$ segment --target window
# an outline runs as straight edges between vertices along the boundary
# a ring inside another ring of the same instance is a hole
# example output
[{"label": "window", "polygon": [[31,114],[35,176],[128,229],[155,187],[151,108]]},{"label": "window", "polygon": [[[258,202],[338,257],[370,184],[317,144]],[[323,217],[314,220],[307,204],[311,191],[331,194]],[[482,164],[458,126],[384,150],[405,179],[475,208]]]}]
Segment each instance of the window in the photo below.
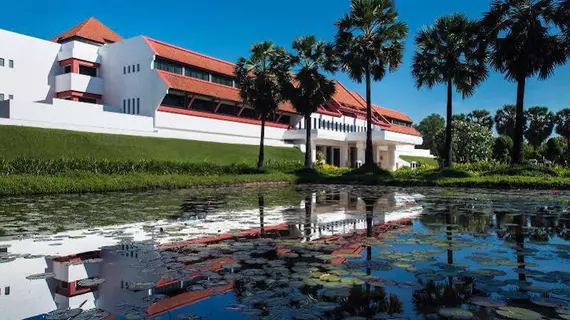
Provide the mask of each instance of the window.
[{"label": "window", "polygon": [[136,113],[139,114],[140,114],[140,98],[137,98],[137,109]]},{"label": "window", "polygon": [[132,114],[135,114],[135,105],[136,107],[135,102],[135,98],[132,98]]},{"label": "window", "polygon": [[123,69],[123,74],[126,74],[126,66],[124,66]]},{"label": "window", "polygon": [[9,68],[14,68],[14,61],[13,60],[9,60],[9,66],[8,64]]},{"label": "window", "polygon": [[79,73],[83,75],[87,75],[92,77],[96,77],[97,76],[97,72],[96,68],[82,65],[80,65],[79,68]]},{"label": "window", "polygon": [[237,108],[234,106],[225,104],[221,104],[219,108],[218,109],[217,113],[227,115],[235,116],[237,113]]},{"label": "window", "polygon": [[123,113],[126,113],[126,101],[127,100],[123,99]]},{"label": "window", "polygon": [[130,108],[130,99],[127,99],[127,113],[131,114],[129,113],[131,113]]},{"label": "window", "polygon": [[188,67],[190,68],[185,68],[184,73],[185,76],[187,76],[203,80],[208,81],[209,81],[209,74],[208,72],[193,68],[192,68]]},{"label": "window", "polygon": [[85,98],[81,97],[77,100],[80,102],[90,103],[95,104],[97,103],[96,99],[89,98]]},{"label": "window", "polygon": [[8,98],[9,100],[13,100],[14,98],[14,96],[13,95],[9,95]]},{"label": "window", "polygon": [[[244,108],[241,114],[239,115],[243,118],[257,119],[256,118],[255,112],[253,109],[249,108]],[[301,126],[301,123],[299,123],[299,126]]]},{"label": "window", "polygon": [[71,73],[71,65],[67,65],[63,67],[63,72],[64,74]]},{"label": "window", "polygon": [[316,130],[317,126],[317,120],[315,117],[313,120],[313,128],[315,128]]},{"label": "window", "polygon": [[158,60],[155,60],[155,69],[163,70],[166,71],[179,74],[183,74],[183,69],[182,65],[164,60],[160,59],[156,59]]},{"label": "window", "polygon": [[140,72],[140,64],[137,64],[137,72]]},{"label": "window", "polygon": [[228,86],[233,86],[233,78],[225,76],[220,75],[212,74],[212,82]]},{"label": "window", "polygon": [[10,295],[10,286],[6,286],[4,289],[5,295]]},{"label": "window", "polygon": [[135,70],[135,66],[133,63],[132,67],[132,71],[134,74]]},{"label": "window", "polygon": [[5,63],[5,62],[4,58],[0,58],[0,66],[3,67]]},{"label": "window", "polygon": [[191,107],[193,109],[198,111],[213,112],[214,108],[214,106],[213,101],[204,100],[200,99],[195,99]]},{"label": "window", "polygon": [[291,120],[290,116],[286,115],[283,115],[279,118],[278,123],[283,124],[290,124],[290,120]]},{"label": "window", "polygon": [[163,100],[161,104],[167,106],[174,107],[185,108],[184,102],[185,100],[184,96],[177,95],[171,94],[167,94]]},{"label": "window", "polygon": [[131,68],[130,64],[127,68],[127,72],[130,73],[131,73]]}]

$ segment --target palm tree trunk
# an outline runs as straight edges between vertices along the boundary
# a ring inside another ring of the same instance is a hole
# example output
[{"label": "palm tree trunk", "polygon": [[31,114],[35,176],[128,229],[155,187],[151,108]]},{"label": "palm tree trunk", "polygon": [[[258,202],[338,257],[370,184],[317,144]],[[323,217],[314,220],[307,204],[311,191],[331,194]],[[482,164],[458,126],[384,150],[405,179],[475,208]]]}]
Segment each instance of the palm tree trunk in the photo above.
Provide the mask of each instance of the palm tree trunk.
[{"label": "palm tree trunk", "polygon": [[306,138],[305,165],[306,168],[311,168],[312,166],[312,157],[311,136],[311,113],[305,113],[304,117],[305,117]]},{"label": "palm tree trunk", "polygon": [[446,157],[444,166],[448,168],[452,167],[453,163],[452,137],[452,117],[453,113],[452,102],[452,82],[449,78],[447,86],[447,108],[446,139],[445,157]]},{"label": "palm tree trunk", "polygon": [[521,164],[524,160],[523,148],[524,114],[524,102],[525,88],[526,78],[522,77],[517,80],[517,91],[516,112],[515,129],[514,144],[511,162],[514,164]]},{"label": "palm tree trunk", "polygon": [[264,221],[264,205],[265,207],[264,200],[264,195],[260,190],[258,193],[258,202],[260,221],[260,234],[263,235],[265,234]]},{"label": "palm tree trunk", "polygon": [[260,145],[258,159],[257,167],[259,170],[263,169],[264,159],[264,145],[265,125],[265,115],[263,115],[261,119],[261,126]]},{"label": "palm tree trunk", "polygon": [[372,126],[371,128],[372,120],[371,93],[371,72],[367,67],[366,74],[366,91],[367,113],[367,134],[365,154],[365,163],[366,167],[372,167],[374,164],[373,154],[372,133]]}]

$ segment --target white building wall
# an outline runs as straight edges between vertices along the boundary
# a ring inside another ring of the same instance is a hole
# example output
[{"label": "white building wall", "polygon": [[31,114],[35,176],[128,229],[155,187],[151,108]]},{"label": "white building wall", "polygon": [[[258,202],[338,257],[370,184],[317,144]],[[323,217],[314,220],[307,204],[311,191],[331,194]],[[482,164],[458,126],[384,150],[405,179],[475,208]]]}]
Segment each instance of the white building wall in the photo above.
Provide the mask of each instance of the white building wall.
[{"label": "white building wall", "polygon": [[[100,74],[104,81],[103,104],[120,108],[122,111],[123,100],[127,99],[131,99],[131,110],[132,108],[132,99],[140,98],[140,115],[152,116],[167,93],[168,87],[164,81],[153,68],[154,53],[142,36],[138,36],[119,42],[105,45],[100,48],[101,61]],[[123,73],[124,67],[131,67],[131,73]],[[137,71],[140,64],[140,71]],[[134,65],[135,72],[132,71]]]},{"label": "white building wall", "polygon": [[[13,95],[15,100],[49,102],[54,97],[55,91],[55,76],[59,73],[60,69],[57,58],[61,45],[53,42],[27,36],[0,29],[0,58],[4,59],[4,66],[0,68],[0,91],[7,100],[9,95]],[[9,68],[9,60],[14,60],[14,68]]]},{"label": "white building wall", "polygon": [[[260,131],[261,129],[260,125],[243,123],[178,114],[158,111],[155,116],[155,126],[158,131],[159,136],[163,137],[182,138],[204,141],[255,145],[259,144]],[[265,131],[265,144],[273,146],[291,146],[284,143],[283,136],[287,129],[266,126]]]},{"label": "white building wall", "polygon": [[93,77],[81,74],[71,73],[67,73],[65,74],[57,75],[55,78],[56,88],[56,92],[62,92],[71,90],[81,92],[83,92],[101,95],[103,94],[104,83],[102,78],[97,77]]},{"label": "white building wall", "polygon": [[77,41],[70,41],[61,45],[61,49],[58,55],[58,61],[60,61],[72,58],[78,59],[90,62],[101,63],[101,57],[98,52],[100,47],[95,45]]}]

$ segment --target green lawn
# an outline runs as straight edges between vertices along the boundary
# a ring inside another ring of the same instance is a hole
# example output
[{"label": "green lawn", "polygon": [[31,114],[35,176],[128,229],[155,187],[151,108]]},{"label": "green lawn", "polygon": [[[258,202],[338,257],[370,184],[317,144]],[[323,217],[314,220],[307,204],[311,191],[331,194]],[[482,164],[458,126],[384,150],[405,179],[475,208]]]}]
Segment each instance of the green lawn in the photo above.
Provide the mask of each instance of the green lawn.
[{"label": "green lawn", "polygon": [[[171,139],[77,132],[73,131],[13,126],[0,126],[0,159],[31,158],[47,159],[70,158],[85,158],[115,160],[163,160],[193,162],[206,162],[223,165],[239,163],[256,164],[259,147],[254,145],[252,146]],[[295,160],[302,161],[304,155],[298,150],[294,148],[265,147],[266,160],[271,161]]]},{"label": "green lawn", "polygon": [[401,159],[410,163],[414,161],[420,164],[424,165],[437,166],[438,164],[437,159],[433,158],[422,157],[416,156],[400,156]]}]

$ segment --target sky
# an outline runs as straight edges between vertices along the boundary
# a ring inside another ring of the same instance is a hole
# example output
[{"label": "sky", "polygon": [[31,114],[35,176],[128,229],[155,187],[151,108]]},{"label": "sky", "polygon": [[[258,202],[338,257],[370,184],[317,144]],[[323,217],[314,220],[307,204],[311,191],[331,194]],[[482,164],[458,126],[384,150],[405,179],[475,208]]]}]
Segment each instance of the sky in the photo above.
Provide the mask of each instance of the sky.
[{"label": "sky", "polygon": [[[334,22],[350,9],[350,0],[195,0],[173,1],[82,0],[68,1],[19,0],[3,2],[0,28],[40,38],[49,39],[92,16],[99,20],[124,38],[143,35],[235,63],[239,57],[248,55],[251,44],[265,40],[271,40],[289,49],[293,39],[303,35],[316,35],[320,40],[332,41],[336,33]],[[489,7],[490,0],[471,0],[467,1],[451,0],[395,0],[401,21],[408,23],[410,31],[406,44],[403,63],[397,71],[388,75],[380,82],[372,83],[372,99],[375,104],[407,113],[416,123],[431,113],[445,114],[446,99],[445,86],[417,89],[411,74],[411,65],[415,48],[414,39],[416,32],[425,26],[432,24],[436,18],[450,13],[461,12],[472,18],[479,18]],[[516,97],[516,83],[508,82],[500,73],[492,72],[486,82],[476,90],[474,96],[464,100],[458,93],[454,97],[454,113],[467,113],[475,109],[487,109],[493,113],[505,104],[514,104]],[[545,81],[534,79],[527,81],[525,106],[546,106],[554,111],[570,106],[570,63],[557,69],[552,77]],[[366,84],[353,82],[345,73],[339,72],[333,76],[347,87],[364,95]]]}]

